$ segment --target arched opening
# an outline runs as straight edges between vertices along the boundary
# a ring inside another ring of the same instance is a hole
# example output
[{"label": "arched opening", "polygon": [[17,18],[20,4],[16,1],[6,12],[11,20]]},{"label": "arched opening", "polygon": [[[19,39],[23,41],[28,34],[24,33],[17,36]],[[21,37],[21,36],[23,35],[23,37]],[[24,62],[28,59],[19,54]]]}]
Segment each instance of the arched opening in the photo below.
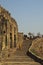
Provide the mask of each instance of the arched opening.
[{"label": "arched opening", "polygon": [[14,35],[14,47],[16,47],[16,35]]},{"label": "arched opening", "polygon": [[10,33],[10,48],[12,48],[12,33]]}]

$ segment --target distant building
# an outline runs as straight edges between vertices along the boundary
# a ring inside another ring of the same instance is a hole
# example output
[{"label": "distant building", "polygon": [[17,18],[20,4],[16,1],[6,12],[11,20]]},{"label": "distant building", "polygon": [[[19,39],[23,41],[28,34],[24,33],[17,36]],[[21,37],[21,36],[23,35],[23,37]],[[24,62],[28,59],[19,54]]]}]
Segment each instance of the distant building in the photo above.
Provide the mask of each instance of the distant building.
[{"label": "distant building", "polygon": [[[4,8],[0,6],[0,49],[2,50],[6,47],[9,49],[13,49],[17,48],[18,44],[18,26],[16,21],[14,21],[16,20],[12,18],[9,12],[4,9]],[[20,39],[20,38],[19,37],[19,39]]]}]

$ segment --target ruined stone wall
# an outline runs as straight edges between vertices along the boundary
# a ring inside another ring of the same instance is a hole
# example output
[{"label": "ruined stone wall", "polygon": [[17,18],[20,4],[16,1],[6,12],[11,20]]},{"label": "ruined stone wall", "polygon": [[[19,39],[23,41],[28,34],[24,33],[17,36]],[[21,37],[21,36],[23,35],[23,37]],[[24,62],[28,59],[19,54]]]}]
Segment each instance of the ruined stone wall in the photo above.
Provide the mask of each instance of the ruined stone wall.
[{"label": "ruined stone wall", "polygon": [[18,48],[22,49],[23,39],[23,33],[18,33]]},{"label": "ruined stone wall", "polygon": [[[0,38],[2,37],[3,38],[3,41],[0,41],[0,42],[2,42],[2,49],[4,49],[5,47],[10,48],[11,46],[12,48],[16,48],[17,47],[17,43],[18,43],[18,26],[15,20],[15,19],[13,19],[8,11],[5,10],[3,7],[0,6],[0,23],[2,27],[2,33],[3,33],[3,35],[0,35]],[[3,23],[3,25],[1,23]],[[10,44],[10,43],[12,43]],[[1,28],[1,27],[0,27]],[[1,29],[0,29],[1,30]],[[0,39],[1,40],[1,39]],[[1,43],[0,43],[1,44]]]}]

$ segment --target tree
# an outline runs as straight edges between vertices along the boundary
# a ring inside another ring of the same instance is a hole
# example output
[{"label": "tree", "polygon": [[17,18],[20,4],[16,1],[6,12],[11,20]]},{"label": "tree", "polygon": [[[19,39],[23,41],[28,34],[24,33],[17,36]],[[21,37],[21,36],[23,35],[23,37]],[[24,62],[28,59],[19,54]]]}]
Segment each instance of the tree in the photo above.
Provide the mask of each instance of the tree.
[{"label": "tree", "polygon": [[40,32],[38,32],[37,35],[39,38],[41,36]]},{"label": "tree", "polygon": [[32,33],[30,32],[28,33],[30,40],[32,37]]},{"label": "tree", "polygon": [[26,41],[27,36],[25,33],[24,38]]},{"label": "tree", "polygon": [[28,34],[31,39],[34,39],[35,36],[34,33],[29,32]]}]

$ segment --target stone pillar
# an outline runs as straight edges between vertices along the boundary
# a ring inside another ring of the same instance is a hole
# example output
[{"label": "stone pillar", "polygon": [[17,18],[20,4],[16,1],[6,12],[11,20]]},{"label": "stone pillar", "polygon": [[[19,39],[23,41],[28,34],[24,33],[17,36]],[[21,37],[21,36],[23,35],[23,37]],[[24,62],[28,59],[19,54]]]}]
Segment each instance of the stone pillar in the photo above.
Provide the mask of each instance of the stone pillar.
[{"label": "stone pillar", "polygon": [[2,27],[2,51],[5,47],[5,32],[4,34],[5,28],[5,24],[3,22]]},{"label": "stone pillar", "polygon": [[18,32],[16,28],[16,48],[18,44]]},{"label": "stone pillar", "polygon": [[2,41],[2,51],[5,47],[5,36],[3,34]]},{"label": "stone pillar", "polygon": [[12,26],[12,48],[14,48],[14,26]]},{"label": "stone pillar", "polygon": [[7,48],[10,48],[10,24],[7,20]]}]

